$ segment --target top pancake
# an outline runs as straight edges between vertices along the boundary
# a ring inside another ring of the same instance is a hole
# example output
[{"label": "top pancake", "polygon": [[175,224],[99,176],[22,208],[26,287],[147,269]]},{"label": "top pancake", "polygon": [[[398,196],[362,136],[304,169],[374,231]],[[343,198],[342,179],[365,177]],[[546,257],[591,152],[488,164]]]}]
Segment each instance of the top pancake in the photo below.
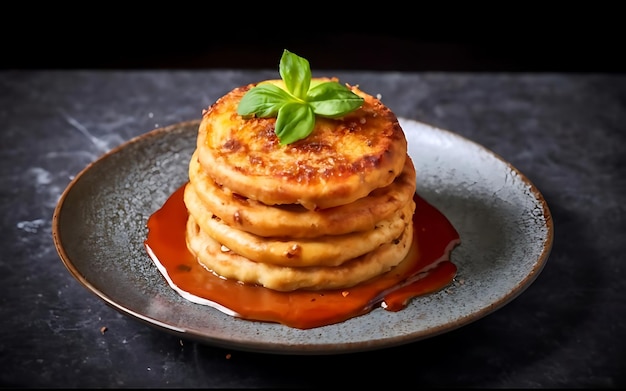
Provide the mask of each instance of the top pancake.
[{"label": "top pancake", "polygon": [[[198,159],[204,170],[217,183],[245,197],[270,205],[299,204],[310,210],[320,209],[344,205],[366,196],[375,189],[389,185],[402,172],[407,154],[407,141],[395,114],[378,99],[361,91],[358,87],[346,85],[355,93],[365,99],[362,107],[340,118],[330,119],[317,116],[314,130],[307,138],[288,145],[281,145],[274,131],[276,118],[257,118],[245,119],[237,113],[237,107],[244,94],[257,84],[250,84],[235,89],[220,98],[204,112],[198,132],[197,145]],[[267,81],[282,86],[282,80]],[[317,81],[327,81],[330,79],[313,79]]]}]

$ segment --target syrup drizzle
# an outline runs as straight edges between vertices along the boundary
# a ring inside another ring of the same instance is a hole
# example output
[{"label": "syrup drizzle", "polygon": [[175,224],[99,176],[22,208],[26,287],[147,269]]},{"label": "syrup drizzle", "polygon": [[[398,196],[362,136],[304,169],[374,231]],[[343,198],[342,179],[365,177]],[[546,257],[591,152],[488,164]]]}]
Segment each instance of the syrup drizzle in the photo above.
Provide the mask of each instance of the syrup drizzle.
[{"label": "syrup drizzle", "polygon": [[457,266],[449,260],[451,252],[460,242],[459,234],[444,215],[417,194],[413,197],[417,206],[413,217],[414,239],[406,261],[385,274],[351,288],[335,290],[280,292],[219,277],[205,269],[186,248],[185,227],[188,214],[183,200],[184,184],[172,194],[160,209],[153,213],[147,221],[148,235],[144,244],[147,252],[170,286],[189,301],[215,308],[229,315],[249,320],[279,323],[299,329],[308,329],[341,322],[350,318],[365,314],[380,306],[386,310],[395,312],[404,309],[412,298],[441,290],[452,282],[457,272]]}]

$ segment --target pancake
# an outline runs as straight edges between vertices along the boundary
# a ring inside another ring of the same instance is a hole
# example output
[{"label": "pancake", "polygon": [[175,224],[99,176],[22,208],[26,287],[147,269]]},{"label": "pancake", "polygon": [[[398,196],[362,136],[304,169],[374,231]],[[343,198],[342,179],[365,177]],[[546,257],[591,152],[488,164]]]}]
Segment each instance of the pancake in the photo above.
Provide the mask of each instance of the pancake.
[{"label": "pancake", "polygon": [[[351,203],[370,194],[373,190],[390,185],[403,170],[407,153],[407,141],[395,114],[378,99],[362,91],[356,86],[346,86],[354,93],[364,98],[364,103],[360,108],[342,117],[333,119],[317,117],[313,131],[307,138],[288,145],[281,145],[274,131],[276,118],[255,118],[245,119],[237,114],[237,106],[244,94],[256,83],[234,89],[220,98],[203,113],[198,132],[197,143],[198,159],[204,171],[217,183],[244,197],[269,205],[298,204],[309,210],[323,209]],[[281,85],[283,80],[273,80],[268,82]]]},{"label": "pancake", "polygon": [[377,222],[374,229],[340,235],[327,235],[318,230],[319,237],[295,239],[288,237],[265,237],[249,233],[232,227],[225,223],[201,203],[192,187],[186,186],[184,196],[184,200],[189,212],[202,231],[234,252],[257,262],[296,267],[321,266],[336,266],[373,250],[384,244],[389,242],[398,237],[411,222],[416,203],[412,200],[388,218]]},{"label": "pancake", "polygon": [[188,249],[197,257],[200,264],[209,271],[223,278],[231,279],[245,283],[258,285],[278,291],[292,291],[300,289],[313,290],[338,289],[351,287],[387,272],[404,260],[410,249],[413,238],[413,224],[409,224],[399,237],[369,253],[351,260],[339,266],[324,266],[295,268],[252,261],[225,248],[217,241],[202,231],[192,216],[188,216],[186,236]]},{"label": "pancake", "polygon": [[[233,89],[204,111],[197,133],[196,147],[188,166],[189,181],[184,190],[184,201],[188,211],[186,234],[187,247],[205,269],[220,277],[279,291],[340,289],[354,286],[391,270],[405,260],[413,241],[413,216],[416,206],[413,198],[416,187],[415,167],[407,152],[407,140],[395,114],[378,99],[353,86],[345,86],[363,99],[363,105],[339,118],[328,118],[316,115],[313,130],[307,137],[282,145],[275,133],[276,117],[262,118],[236,113],[239,103],[248,90],[262,83],[272,83],[284,88],[283,80],[268,80]],[[312,80],[312,84],[337,79],[319,78]]]},{"label": "pancake", "polygon": [[351,203],[330,208],[314,210],[309,210],[298,204],[288,205],[267,205],[234,193],[228,189],[217,185],[213,179],[205,173],[197,159],[198,155],[196,150],[189,163],[189,182],[203,206],[212,212],[230,226],[253,234],[267,237],[286,236],[293,238],[317,237],[322,233],[326,235],[337,235],[373,229],[379,221],[388,218],[413,198],[416,184],[416,173],[411,159],[407,156],[403,171],[390,185],[373,190],[370,194]]}]

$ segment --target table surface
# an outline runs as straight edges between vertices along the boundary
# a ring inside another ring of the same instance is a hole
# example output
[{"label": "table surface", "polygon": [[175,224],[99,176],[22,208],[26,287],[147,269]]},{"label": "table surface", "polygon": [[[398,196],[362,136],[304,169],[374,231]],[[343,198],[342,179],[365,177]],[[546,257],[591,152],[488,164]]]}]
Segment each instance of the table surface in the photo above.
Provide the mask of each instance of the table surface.
[{"label": "table surface", "polygon": [[467,387],[622,387],[626,385],[626,240],[626,76],[616,74],[389,72],[347,71],[325,72],[377,95],[398,115],[452,131],[493,150],[527,176],[539,188],[550,208],[555,228],[552,252],[543,271],[528,289],[503,308],[454,331],[402,346],[351,354],[289,356],[240,351],[202,344],[158,330],[116,311],[83,287],[66,269],[57,253],[52,238],[52,214],[62,192],[77,173],[108,150],[154,128],[199,118],[202,110],[235,86],[278,76],[274,70],[9,70],[0,72],[0,212],[3,217],[0,232],[0,385],[26,387],[173,387],[247,388],[355,386],[372,384]]}]

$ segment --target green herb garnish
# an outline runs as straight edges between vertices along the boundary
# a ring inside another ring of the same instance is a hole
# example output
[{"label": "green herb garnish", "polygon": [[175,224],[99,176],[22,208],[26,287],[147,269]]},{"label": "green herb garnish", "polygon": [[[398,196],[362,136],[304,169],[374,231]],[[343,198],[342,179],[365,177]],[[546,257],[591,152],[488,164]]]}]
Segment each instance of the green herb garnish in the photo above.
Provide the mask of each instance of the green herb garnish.
[{"label": "green herb garnish", "polygon": [[357,109],[362,106],[364,100],[345,86],[333,81],[317,83],[312,83],[310,64],[307,60],[285,49],[281,58],[279,68],[280,75],[285,84],[286,90],[274,84],[268,83],[262,83],[250,89],[242,98],[238,106],[238,114],[248,118],[255,116],[261,118],[276,117],[275,132],[281,145],[286,145],[305,138],[310,135],[314,128],[316,115],[321,117],[334,118],[340,117]]}]

